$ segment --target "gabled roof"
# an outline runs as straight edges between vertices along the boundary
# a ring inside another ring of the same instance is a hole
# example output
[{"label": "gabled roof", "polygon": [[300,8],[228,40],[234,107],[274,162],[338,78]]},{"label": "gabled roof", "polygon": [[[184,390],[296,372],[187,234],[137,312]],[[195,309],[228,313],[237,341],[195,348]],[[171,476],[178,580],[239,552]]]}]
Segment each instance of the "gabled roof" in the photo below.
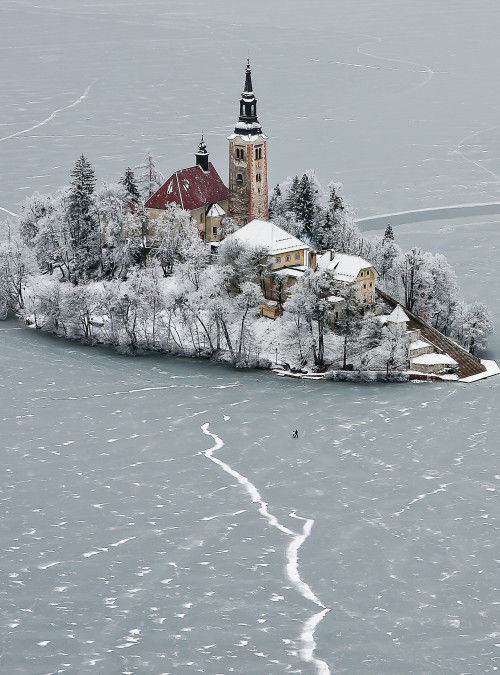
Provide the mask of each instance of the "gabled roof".
[{"label": "gabled roof", "polygon": [[223,183],[213,165],[209,161],[207,173],[203,171],[200,166],[195,166],[175,172],[144,205],[148,208],[164,210],[167,204],[176,204],[189,211],[195,209],[217,203],[228,199],[228,189]]},{"label": "gabled roof", "polygon": [[356,280],[361,270],[373,268],[373,264],[358,256],[354,256],[346,254],[335,253],[333,260],[330,259],[330,253],[329,251],[324,254],[317,257],[317,265],[319,269],[327,269],[334,272],[334,278],[339,281],[352,282]]},{"label": "gabled roof", "polygon": [[217,217],[224,216],[226,212],[225,213],[224,209],[217,204],[213,204],[209,210],[207,214],[207,217]]},{"label": "gabled roof", "polygon": [[387,318],[386,322],[397,323],[409,322],[410,320],[408,316],[405,312],[401,305],[398,304]]},{"label": "gabled roof", "polygon": [[270,221],[264,221],[255,219],[242,227],[228,237],[234,238],[245,243],[255,246],[265,246],[270,255],[277,255],[287,252],[301,250],[308,250],[309,246]]}]

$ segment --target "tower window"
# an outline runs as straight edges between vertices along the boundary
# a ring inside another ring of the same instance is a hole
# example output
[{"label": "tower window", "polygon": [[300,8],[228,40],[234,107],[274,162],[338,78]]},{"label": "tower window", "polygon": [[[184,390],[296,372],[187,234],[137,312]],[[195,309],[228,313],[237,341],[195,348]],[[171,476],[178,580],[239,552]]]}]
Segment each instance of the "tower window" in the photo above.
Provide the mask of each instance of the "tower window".
[{"label": "tower window", "polygon": [[257,182],[261,182],[262,178],[260,173],[257,173],[256,176],[256,180]]},{"label": "tower window", "polygon": [[262,146],[259,146],[255,148],[255,159],[257,160],[262,159]]},{"label": "tower window", "polygon": [[236,181],[238,182],[242,182],[243,178],[241,173],[238,173],[236,177]]},{"label": "tower window", "polygon": [[216,236],[217,234],[217,228],[215,225],[213,228],[213,235]]},{"label": "tower window", "polygon": [[244,160],[244,148],[241,148],[237,147],[236,150],[236,159]]}]

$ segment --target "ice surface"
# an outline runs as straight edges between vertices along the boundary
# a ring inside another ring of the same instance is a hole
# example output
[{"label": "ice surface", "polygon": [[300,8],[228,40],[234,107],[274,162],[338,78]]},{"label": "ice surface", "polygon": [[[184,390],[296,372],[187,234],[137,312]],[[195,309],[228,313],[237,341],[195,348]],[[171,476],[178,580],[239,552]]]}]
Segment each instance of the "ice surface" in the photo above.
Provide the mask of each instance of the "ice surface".
[{"label": "ice surface", "polygon": [[[498,376],[475,384],[347,385],[278,378],[266,372],[246,373],[195,361],[152,356],[130,359],[109,351],[66,343],[10,322],[0,324],[0,436],[2,440],[2,580],[0,671],[8,673],[267,673],[346,673],[486,672],[495,670],[500,631],[497,602]],[[192,163],[201,128],[210,139],[211,158],[223,177],[227,163],[227,135],[234,127],[244,63],[237,65],[244,35],[252,35],[252,66],[261,122],[269,136],[269,185],[314,166],[323,184],[340,179],[359,216],[461,204],[497,202],[500,171],[497,70],[498,7],[492,2],[417,3],[367,2],[319,3],[307,13],[300,2],[256,4],[254,12],[240,19],[229,2],[80,3],[58,0],[47,6],[11,2],[1,8],[4,67],[1,94],[2,210],[17,213],[20,201],[35,190],[53,192],[68,181],[70,169],[82,151],[94,162],[99,179],[115,180],[150,148],[165,174]],[[445,253],[457,271],[464,296],[498,308],[498,218],[470,207],[466,215],[395,225],[397,243]],[[208,438],[199,429],[205,423],[224,443],[221,460],[251,482],[279,524],[298,535],[315,521],[297,553],[296,570],[329,613],[299,592],[285,569],[294,535],[276,530],[237,480],[205,457]],[[500,354],[499,318],[487,357]],[[276,91],[298,93],[287,102]]]}]

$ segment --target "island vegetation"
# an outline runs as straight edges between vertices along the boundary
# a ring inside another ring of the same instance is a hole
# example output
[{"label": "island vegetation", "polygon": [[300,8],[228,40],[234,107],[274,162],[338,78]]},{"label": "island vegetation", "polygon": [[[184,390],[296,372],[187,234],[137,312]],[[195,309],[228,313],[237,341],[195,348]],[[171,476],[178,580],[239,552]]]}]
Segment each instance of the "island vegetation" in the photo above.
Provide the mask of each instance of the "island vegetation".
[{"label": "island vegetation", "polygon": [[[281,363],[293,369],[383,374],[397,380],[408,367],[408,345],[399,332],[392,330],[379,319],[389,311],[381,298],[368,313],[356,301],[351,287],[340,287],[329,270],[308,269],[279,301],[280,316],[274,321],[262,317],[264,279],[273,274],[263,247],[245,245],[229,237],[220,243],[216,253],[200,238],[198,229],[188,212],[172,204],[152,223],[144,204],[162,182],[150,153],[134,173],[129,167],[117,183],[105,183],[97,189],[94,169],[82,154],[71,171],[70,184],[54,195],[35,193],[23,203],[19,219],[4,221],[0,252],[0,313],[4,318],[10,311],[36,328],[90,343],[106,343],[130,354],[145,350],[207,357],[246,367],[267,367]],[[452,337],[472,353],[484,347],[492,328],[491,314],[482,301],[466,304],[460,297],[456,275],[444,255],[425,252],[416,247],[402,251],[389,224],[383,236],[368,238],[360,234],[339,183],[331,183],[325,192],[311,170],[298,177],[287,179],[275,187],[269,201],[270,220],[317,251],[331,250],[367,259],[378,272],[377,287],[444,334]],[[342,296],[345,310],[336,322],[331,322],[331,296]],[[222,224],[226,235],[235,230],[235,224],[227,217]]]}]

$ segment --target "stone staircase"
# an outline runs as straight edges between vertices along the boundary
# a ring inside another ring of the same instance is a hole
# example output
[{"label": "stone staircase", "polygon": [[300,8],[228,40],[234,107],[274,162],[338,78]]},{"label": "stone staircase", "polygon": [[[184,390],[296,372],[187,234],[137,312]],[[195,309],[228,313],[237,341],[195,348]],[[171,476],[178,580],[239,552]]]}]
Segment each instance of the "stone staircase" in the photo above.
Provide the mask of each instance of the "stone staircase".
[{"label": "stone staircase", "polygon": [[[404,312],[408,315],[409,319],[407,326],[408,330],[413,331],[419,331],[422,339],[434,346],[436,350],[447,354],[455,360],[458,364],[458,372],[459,378],[464,378],[487,371],[485,367],[478,358],[471,354],[452,339],[447,337],[424,321],[419,317],[404,307]],[[375,289],[378,296],[384,300],[387,304],[393,308],[399,304],[396,300],[379,289]]]}]

